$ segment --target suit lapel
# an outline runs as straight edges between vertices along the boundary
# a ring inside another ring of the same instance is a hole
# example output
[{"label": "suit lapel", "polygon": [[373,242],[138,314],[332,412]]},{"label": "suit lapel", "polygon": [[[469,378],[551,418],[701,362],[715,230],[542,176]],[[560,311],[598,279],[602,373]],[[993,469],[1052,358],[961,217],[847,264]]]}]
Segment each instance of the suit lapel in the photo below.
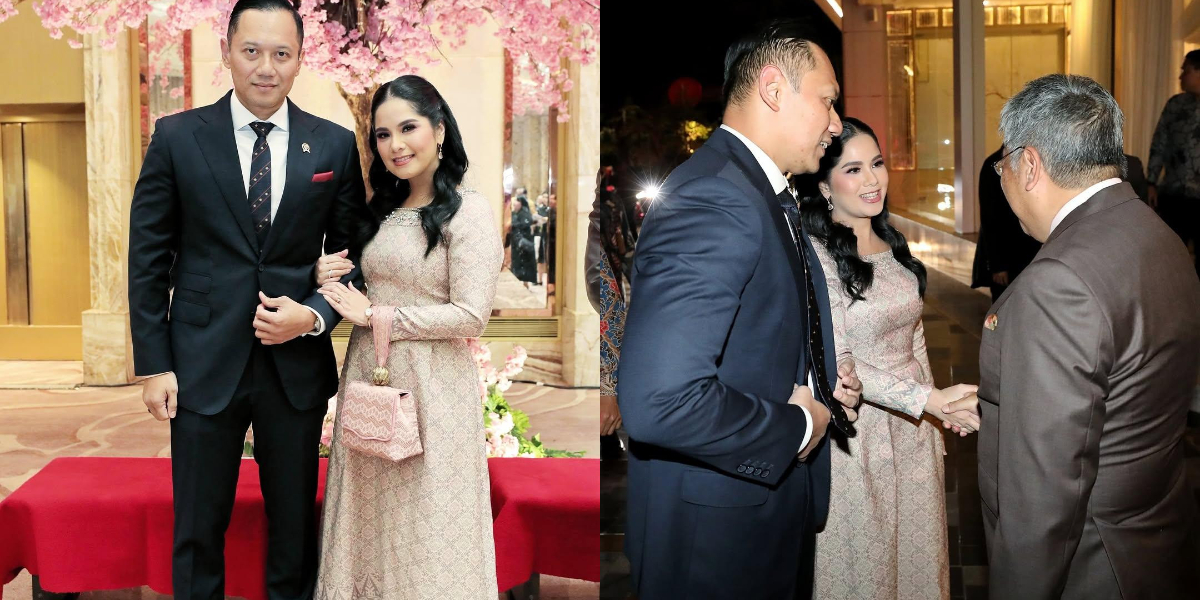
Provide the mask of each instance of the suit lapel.
[{"label": "suit lapel", "polygon": [[235,140],[230,105],[230,93],[209,107],[199,115],[207,123],[195,131],[194,135],[220,192],[244,236],[256,253],[259,251],[257,239],[255,235],[238,153]]},{"label": "suit lapel", "polygon": [[[822,344],[827,356],[818,358],[825,361],[827,378],[835,378],[837,371],[836,347],[832,327],[832,317],[829,310],[822,310],[822,307],[829,307],[830,303],[827,282],[820,260],[812,246],[813,242],[806,232],[801,229],[801,238],[802,246],[808,258],[809,271],[814,293],[819,305],[808,309],[819,311],[821,318],[821,326]],[[836,380],[832,379],[828,382],[831,388],[835,387]],[[832,355],[833,361],[829,360]]]},{"label": "suit lapel", "polygon": [[728,147],[728,153],[747,179],[758,192],[761,200],[765,202],[780,241],[784,246],[788,261],[794,276],[799,300],[802,305],[808,295],[805,288],[803,268],[793,240],[793,234],[783,210],[778,201],[769,180],[758,162],[748,148],[734,135],[723,129],[719,129],[712,135]]},{"label": "suit lapel", "polygon": [[[1034,259],[1039,255],[1057,239],[1063,235],[1071,226],[1089,216],[1131,200],[1137,200],[1137,196],[1129,182],[1122,182],[1101,190],[1088,200],[1068,214],[1051,233]],[[997,314],[1015,288],[1018,277],[993,304],[989,309],[988,314]]]},{"label": "suit lapel", "polygon": [[[313,132],[319,121],[299,109],[289,100],[289,140],[286,161],[286,181],[277,211],[263,249],[264,256],[278,244],[278,240],[287,233],[287,228],[295,221],[297,211],[303,210],[302,201],[310,186],[315,164],[321,148]],[[303,151],[306,144],[309,152]]]},{"label": "suit lapel", "polygon": [[1049,236],[1043,247],[1050,244],[1073,225],[1086,217],[1130,200],[1135,200],[1139,197],[1128,182],[1123,181],[1096,192],[1094,196],[1076,208],[1064,218]]}]

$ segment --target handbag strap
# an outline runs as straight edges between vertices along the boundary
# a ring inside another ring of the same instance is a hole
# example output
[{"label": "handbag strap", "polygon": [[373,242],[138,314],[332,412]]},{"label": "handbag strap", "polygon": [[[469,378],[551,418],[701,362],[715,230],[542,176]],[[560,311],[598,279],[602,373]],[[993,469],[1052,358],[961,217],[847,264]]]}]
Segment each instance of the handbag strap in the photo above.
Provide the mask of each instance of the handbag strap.
[{"label": "handbag strap", "polygon": [[377,366],[386,367],[390,349],[391,337],[391,331],[395,315],[395,308],[388,306],[375,306],[371,320],[371,329],[373,336]]}]

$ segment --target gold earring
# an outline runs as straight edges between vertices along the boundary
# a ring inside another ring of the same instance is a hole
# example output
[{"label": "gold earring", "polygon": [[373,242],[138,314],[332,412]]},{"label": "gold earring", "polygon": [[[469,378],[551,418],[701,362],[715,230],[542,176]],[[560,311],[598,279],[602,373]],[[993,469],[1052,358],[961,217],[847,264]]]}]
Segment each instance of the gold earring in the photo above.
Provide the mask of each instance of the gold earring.
[{"label": "gold earring", "polygon": [[442,149],[443,145],[439,142],[437,145],[437,155],[440,161],[443,157],[443,153]]}]

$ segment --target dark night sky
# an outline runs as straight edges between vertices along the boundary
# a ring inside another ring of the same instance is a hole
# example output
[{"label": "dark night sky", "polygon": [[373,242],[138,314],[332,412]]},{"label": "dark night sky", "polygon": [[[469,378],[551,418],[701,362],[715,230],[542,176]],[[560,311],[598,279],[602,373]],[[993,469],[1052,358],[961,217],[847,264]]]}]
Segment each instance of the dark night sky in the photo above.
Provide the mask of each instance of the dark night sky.
[{"label": "dark night sky", "polygon": [[700,0],[667,2],[660,0],[620,0],[606,3],[602,14],[601,85],[602,118],[606,118],[629,100],[646,108],[653,108],[667,103],[667,92],[671,82],[680,77],[693,77],[704,85],[706,97],[713,92],[719,99],[725,50],[732,41],[761,21],[778,17],[795,18],[812,23],[813,39],[829,53],[835,68],[841,78],[841,34],[812,0],[751,0],[740,2]]}]

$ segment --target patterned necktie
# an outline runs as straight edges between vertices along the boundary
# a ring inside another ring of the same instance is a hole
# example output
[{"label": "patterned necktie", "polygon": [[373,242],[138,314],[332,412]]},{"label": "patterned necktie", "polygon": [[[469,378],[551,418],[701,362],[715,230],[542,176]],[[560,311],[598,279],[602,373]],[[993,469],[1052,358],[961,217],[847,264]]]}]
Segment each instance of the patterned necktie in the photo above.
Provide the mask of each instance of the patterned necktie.
[{"label": "patterned necktie", "polygon": [[800,218],[797,201],[787,188],[776,197],[784,211],[803,270],[808,306],[808,369],[812,376],[813,390],[814,397],[830,410],[832,424],[848,436],[853,437],[855,433],[841,403],[834,398],[829,386],[825,364],[820,310],[811,275],[811,269],[807,253],[804,249]]},{"label": "patterned necktie", "polygon": [[267,122],[254,122],[249,125],[257,135],[253,150],[250,173],[249,188],[247,196],[256,235],[261,249],[265,243],[271,224],[271,155],[270,148],[267,142],[267,136],[275,124]]}]

